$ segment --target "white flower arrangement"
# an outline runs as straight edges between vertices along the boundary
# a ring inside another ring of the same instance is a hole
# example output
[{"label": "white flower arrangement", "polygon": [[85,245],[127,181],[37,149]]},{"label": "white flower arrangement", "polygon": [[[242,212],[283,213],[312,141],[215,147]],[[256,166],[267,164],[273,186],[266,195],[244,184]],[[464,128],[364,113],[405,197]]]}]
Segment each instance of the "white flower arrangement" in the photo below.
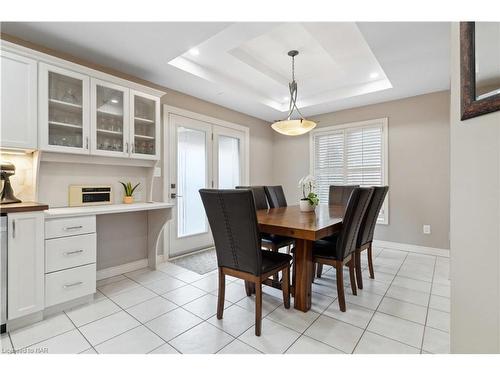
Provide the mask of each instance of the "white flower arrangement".
[{"label": "white flower arrangement", "polygon": [[319,202],[319,200],[318,196],[315,192],[315,180],[314,176],[310,175],[307,175],[300,179],[299,184],[299,188],[301,188],[303,197],[301,200],[305,201],[305,200],[309,201],[310,205],[313,206],[317,206]]}]

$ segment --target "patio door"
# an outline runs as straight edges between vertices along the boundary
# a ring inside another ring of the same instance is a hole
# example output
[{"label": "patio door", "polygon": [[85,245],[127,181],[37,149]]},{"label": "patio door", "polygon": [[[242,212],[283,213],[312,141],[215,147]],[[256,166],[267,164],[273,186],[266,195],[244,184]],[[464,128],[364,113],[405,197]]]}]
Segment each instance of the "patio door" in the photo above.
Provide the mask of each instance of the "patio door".
[{"label": "patio door", "polygon": [[246,183],[247,168],[246,153],[246,132],[179,115],[170,114],[169,118],[171,142],[170,163],[170,197],[175,206],[169,232],[169,256],[173,257],[213,246],[213,239],[199,193],[200,188],[215,188],[228,189]]}]

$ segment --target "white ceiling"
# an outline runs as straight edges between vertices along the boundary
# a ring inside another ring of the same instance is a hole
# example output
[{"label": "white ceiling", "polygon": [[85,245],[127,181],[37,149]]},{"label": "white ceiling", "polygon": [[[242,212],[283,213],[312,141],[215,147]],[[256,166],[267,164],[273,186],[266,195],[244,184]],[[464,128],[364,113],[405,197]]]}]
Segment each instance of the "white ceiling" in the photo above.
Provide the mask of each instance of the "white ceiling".
[{"label": "white ceiling", "polygon": [[[296,78],[298,85],[298,103],[304,115],[309,116],[327,112],[417,95],[449,88],[449,23],[248,23],[195,23],[191,22],[133,23],[38,23],[1,23],[2,31],[42,45],[111,67],[173,89],[270,121],[282,118],[286,112],[291,59],[287,55],[288,50],[297,49],[301,52],[296,58]],[[195,56],[188,51],[194,48],[200,52]]]}]

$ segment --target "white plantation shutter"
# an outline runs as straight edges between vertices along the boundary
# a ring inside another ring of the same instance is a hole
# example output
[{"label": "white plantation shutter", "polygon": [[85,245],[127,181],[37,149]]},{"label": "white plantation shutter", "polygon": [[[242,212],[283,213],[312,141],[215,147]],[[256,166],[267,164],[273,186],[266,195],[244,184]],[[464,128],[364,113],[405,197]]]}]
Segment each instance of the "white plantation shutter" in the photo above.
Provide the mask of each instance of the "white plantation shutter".
[{"label": "white plantation shutter", "polygon": [[[361,186],[377,186],[386,185],[388,180],[386,165],[387,119],[380,119],[356,124],[319,129],[311,133],[311,141],[312,173],[315,177],[317,192],[322,203],[328,202],[329,185],[344,185],[357,184]],[[388,223],[387,198],[379,217],[379,223]]]}]

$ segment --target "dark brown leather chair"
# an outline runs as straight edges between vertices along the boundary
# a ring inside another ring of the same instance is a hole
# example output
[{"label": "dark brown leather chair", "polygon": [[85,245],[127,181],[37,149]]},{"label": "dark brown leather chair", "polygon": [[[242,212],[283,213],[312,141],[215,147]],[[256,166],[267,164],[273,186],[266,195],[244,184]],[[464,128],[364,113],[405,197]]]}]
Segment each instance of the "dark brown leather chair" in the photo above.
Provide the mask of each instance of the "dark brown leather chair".
[{"label": "dark brown leather chair", "polygon": [[[261,233],[262,247],[272,251],[279,251],[280,248],[287,247],[287,253],[290,253],[290,248],[294,242],[293,238],[285,237],[272,234]],[[264,186],[237,186],[236,189],[247,189],[251,190],[254,196],[255,205],[257,210],[268,209],[268,204]]]},{"label": "dark brown leather chair", "polygon": [[346,207],[350,196],[355,187],[356,189],[360,185],[329,185],[329,205],[338,205]]},{"label": "dark brown leather chair", "polygon": [[[229,190],[201,189],[200,193],[212,232],[214,239],[218,265],[219,280],[217,314],[218,320],[223,318],[225,291],[225,274],[253,283],[255,287],[256,300],[255,319],[255,334],[260,337],[261,331],[262,309],[262,283],[281,270],[283,274],[282,283],[284,305],[287,310],[290,306],[290,262],[292,258],[290,255],[277,252],[265,251],[260,248],[260,237],[258,227],[254,197],[251,191],[240,189]],[[246,287],[247,295],[251,295],[251,289]]]},{"label": "dark brown leather chair", "polygon": [[357,284],[359,289],[363,289],[363,285],[360,255],[362,251],[367,250],[368,264],[370,278],[374,279],[374,273],[372,255],[372,245],[375,226],[376,225],[380,210],[382,206],[389,189],[388,185],[380,187],[374,187],[374,191],[368,208],[365,215],[358,237],[357,248],[355,253],[356,273]]},{"label": "dark brown leather chair", "polygon": [[[329,197],[328,204],[331,205],[343,206],[344,208],[347,207],[348,202],[352,192],[355,188],[359,187],[359,185],[329,185]],[[316,277],[321,279],[323,268],[321,264],[316,264]]]},{"label": "dark brown leather chair", "polygon": [[340,310],[346,312],[343,277],[343,267],[347,265],[349,269],[351,289],[353,294],[357,294],[355,274],[355,253],[359,232],[373,193],[373,188],[355,188],[352,192],[351,197],[347,205],[343,221],[342,229],[338,235],[330,237],[328,240],[320,240],[315,242],[313,246],[313,261],[316,263],[330,265],[336,269],[337,291]]},{"label": "dark brown leather chair", "polygon": [[280,185],[276,185],[278,186],[265,186],[265,191],[268,201],[270,209],[271,208],[286,207],[287,203],[282,186]]}]

